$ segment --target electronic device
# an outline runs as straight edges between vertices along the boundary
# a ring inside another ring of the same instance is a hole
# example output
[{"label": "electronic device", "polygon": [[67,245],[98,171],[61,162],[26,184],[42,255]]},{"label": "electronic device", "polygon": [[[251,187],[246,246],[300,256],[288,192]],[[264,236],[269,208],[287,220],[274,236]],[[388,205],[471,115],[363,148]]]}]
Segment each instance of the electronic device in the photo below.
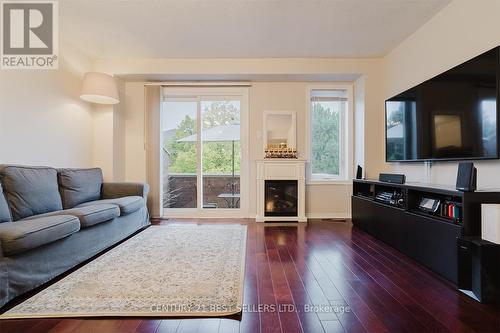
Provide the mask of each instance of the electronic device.
[{"label": "electronic device", "polygon": [[357,167],[356,175],[356,179],[362,179],[362,168],[359,164]]},{"label": "electronic device", "polygon": [[477,184],[477,171],[472,162],[460,162],[458,166],[457,178],[456,183],[456,189],[463,192],[472,192],[476,190]]},{"label": "electronic device", "polygon": [[394,206],[403,207],[404,205],[404,200],[402,194],[396,191],[392,192],[388,191],[379,191],[375,196],[375,200],[387,204]]},{"label": "electronic device", "polygon": [[407,161],[481,159],[499,159],[498,122],[500,118],[500,47],[497,47],[387,100],[385,104],[386,110],[386,162]]},{"label": "electronic device", "polygon": [[440,200],[429,198],[424,198],[426,197],[422,198],[419,205],[419,209],[425,212],[432,213],[438,212],[437,211],[440,205]]},{"label": "electronic device", "polygon": [[478,301],[485,303],[500,303],[500,264],[500,245],[496,244],[476,238],[457,238],[458,263],[458,289],[462,292]]},{"label": "electronic device", "polygon": [[379,181],[383,182],[399,184],[404,184],[406,180],[405,175],[401,174],[394,174],[380,173],[379,176]]}]

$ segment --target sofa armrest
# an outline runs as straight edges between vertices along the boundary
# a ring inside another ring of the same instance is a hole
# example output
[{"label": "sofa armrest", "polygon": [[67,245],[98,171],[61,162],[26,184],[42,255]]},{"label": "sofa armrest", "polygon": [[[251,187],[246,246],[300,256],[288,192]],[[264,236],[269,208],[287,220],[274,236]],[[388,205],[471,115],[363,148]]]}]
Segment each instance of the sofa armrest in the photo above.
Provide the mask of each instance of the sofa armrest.
[{"label": "sofa armrest", "polygon": [[110,182],[108,183],[104,182],[102,186],[101,195],[102,199],[111,199],[123,197],[128,196],[142,196],[146,201],[149,190],[149,185],[145,183],[140,183]]}]

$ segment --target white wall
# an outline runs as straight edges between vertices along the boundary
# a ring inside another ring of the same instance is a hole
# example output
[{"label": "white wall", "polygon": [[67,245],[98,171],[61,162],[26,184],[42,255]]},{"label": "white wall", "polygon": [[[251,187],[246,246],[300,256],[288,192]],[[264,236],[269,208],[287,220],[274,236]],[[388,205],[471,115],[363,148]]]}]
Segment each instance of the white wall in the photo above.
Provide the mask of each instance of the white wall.
[{"label": "white wall", "polygon": [[0,164],[12,164],[45,165],[57,167],[101,167],[106,181],[125,181],[125,85],[123,81],[117,80],[118,89],[123,102],[114,106],[96,105],[80,101],[79,96],[84,73],[92,69],[92,61],[79,50],[66,43],[61,45],[60,70],[0,70]]},{"label": "white wall", "polygon": [[[305,76],[314,77],[320,75],[359,76],[363,79],[356,81],[355,88],[360,93],[356,100],[358,107],[364,104],[364,119],[359,113],[356,118],[369,124],[363,132],[364,126],[356,126],[357,138],[362,141],[355,146],[365,150],[357,152],[356,161],[364,164],[367,177],[375,178],[384,166],[384,141],[383,136],[384,120],[379,116],[383,111],[383,88],[381,74],[382,70],[381,59],[120,59],[98,59],[95,64],[95,70],[111,73],[124,77],[129,76],[156,77],[168,75],[178,77],[188,77],[192,80],[197,76],[205,78],[236,75],[240,77],[254,77],[258,76],[275,77],[292,77]],[[249,99],[250,107],[250,131],[251,147],[251,160],[250,179],[255,180],[255,160],[262,157],[262,112],[268,110],[293,110],[297,112],[297,122],[298,136],[297,147],[300,154],[305,152],[305,137],[306,85],[314,82],[252,82]],[[144,82],[127,82],[125,86],[125,179],[129,181],[144,181],[146,177],[146,163],[144,145]],[[306,211],[310,217],[344,217],[350,215],[350,195],[352,190],[350,184],[337,185],[312,185],[307,187]],[[250,214],[255,214],[255,182],[251,181]]]},{"label": "white wall", "polygon": [[93,124],[91,106],[79,100],[79,95],[83,68],[88,66],[73,49],[66,47],[61,47],[62,56],[59,70],[0,70],[0,164],[5,163],[40,165],[46,165],[58,167],[87,167],[92,165],[93,140],[92,135]]},{"label": "white wall", "polygon": [[[446,7],[384,58],[385,99],[437,75],[500,44],[500,0],[483,0],[479,1],[461,0],[454,0]],[[500,162],[496,161],[476,162],[478,169],[478,186],[483,187],[500,187],[500,179],[497,175]],[[439,162],[432,165],[431,180],[434,183],[454,185],[456,178],[457,162]],[[423,181],[425,173],[423,163],[399,163],[390,165],[391,170],[406,173],[411,181]],[[380,117],[385,117],[381,112]]]},{"label": "white wall", "polygon": [[[255,161],[262,158],[262,148],[263,112],[268,111],[295,111],[297,115],[297,148],[302,157],[305,157],[306,145],[306,129],[304,125],[306,120],[306,108],[307,102],[306,87],[314,82],[253,82],[249,94],[250,125],[249,123],[250,143],[250,180],[256,180],[256,166]],[[125,168],[126,179],[130,181],[145,181],[146,167],[144,144],[144,82],[127,82],[126,87],[126,119],[125,124],[126,142]],[[307,185],[306,213],[311,217],[343,217],[350,216],[350,196],[352,189],[351,184],[340,184],[336,185]],[[255,215],[256,207],[255,202],[256,192],[255,181],[250,181],[250,212],[251,216]],[[361,140],[365,139],[361,135]]]},{"label": "white wall", "polygon": [[[366,95],[365,88],[365,80],[364,75],[354,82],[354,128],[354,166],[361,165],[364,169],[365,163],[365,114],[366,110],[365,103],[366,105],[365,96]],[[357,173],[353,173],[354,177]],[[363,170],[363,173],[367,170]]]},{"label": "white wall", "polygon": [[103,176],[106,181],[110,181],[114,179],[114,163],[113,159],[114,153],[114,115],[112,106],[104,105],[95,105],[93,108],[93,143],[94,141],[92,160],[93,165],[101,168],[103,172]]},{"label": "white wall", "polygon": [[125,90],[125,106],[126,110],[125,117],[125,177],[126,181],[142,182],[146,181],[146,161],[145,140],[144,105],[145,107],[144,83],[137,82],[126,83]]},{"label": "white wall", "polygon": [[114,105],[93,105],[93,145],[92,164],[96,167],[100,167],[103,171],[103,176],[105,181],[125,181],[125,98],[125,82],[119,79],[115,79],[119,93],[121,102]]},{"label": "white wall", "polygon": [[[255,214],[256,208],[255,200],[256,196],[256,159],[263,159],[263,115],[265,111],[295,111],[297,126],[297,149],[300,158],[306,158],[306,129],[305,125],[307,114],[307,86],[315,82],[253,82],[250,91],[250,131],[250,158],[251,162],[250,173],[250,196],[250,212]],[[343,217],[350,216],[350,194],[352,190],[351,184],[324,185],[306,185],[306,214],[310,217]]]},{"label": "white wall", "polygon": [[125,82],[122,80],[116,79],[119,94],[121,102],[113,106],[113,147],[114,145],[113,154],[113,181],[125,181],[125,148],[126,150],[125,142],[126,138],[125,133],[125,118],[126,114],[125,93]]}]

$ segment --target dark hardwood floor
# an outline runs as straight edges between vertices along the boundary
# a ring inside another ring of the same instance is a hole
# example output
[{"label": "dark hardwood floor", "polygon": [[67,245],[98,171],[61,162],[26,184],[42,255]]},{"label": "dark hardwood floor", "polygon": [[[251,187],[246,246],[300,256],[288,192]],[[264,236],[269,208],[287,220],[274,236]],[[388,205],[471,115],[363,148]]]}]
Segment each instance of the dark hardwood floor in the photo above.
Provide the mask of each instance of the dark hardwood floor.
[{"label": "dark hardwood floor", "polygon": [[248,225],[248,240],[244,297],[245,309],[242,315],[228,318],[185,318],[165,319],[117,318],[9,320],[0,322],[0,333],[39,332],[175,332],[179,333],[192,332],[208,333],[213,332],[283,332],[287,333],[304,332],[500,332],[500,312],[498,308],[480,304],[459,293],[454,286],[402,254],[358,229],[352,229],[349,223],[336,223],[325,221],[313,221],[304,226],[266,226],[247,220],[171,220],[159,224],[178,223],[239,223]]}]

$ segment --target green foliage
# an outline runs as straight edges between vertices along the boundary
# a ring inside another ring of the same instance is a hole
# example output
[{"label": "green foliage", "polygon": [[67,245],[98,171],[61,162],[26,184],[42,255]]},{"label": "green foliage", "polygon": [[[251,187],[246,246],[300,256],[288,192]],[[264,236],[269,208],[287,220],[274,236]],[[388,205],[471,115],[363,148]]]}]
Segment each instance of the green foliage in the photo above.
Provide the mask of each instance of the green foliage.
[{"label": "green foliage", "polygon": [[196,147],[194,142],[178,142],[178,140],[187,137],[196,133],[196,121],[187,115],[179,125],[174,136],[164,142],[164,146],[170,155],[170,159],[169,172],[174,173],[196,173]]},{"label": "green foliage", "polygon": [[[164,142],[164,146],[170,155],[170,161],[168,169],[170,173],[196,173],[197,158],[196,155],[196,142],[178,142],[178,140],[188,137],[196,133],[196,120],[187,116],[179,125],[174,136]],[[233,149],[232,142],[204,142],[202,149],[203,173],[208,174],[231,174],[232,170],[232,163]],[[223,101],[218,102],[202,102],[202,126],[204,130],[219,126],[234,124],[239,122],[239,109],[234,104]],[[240,170],[240,142],[234,141],[234,162],[235,174],[239,174]]]},{"label": "green foliage", "polygon": [[[232,142],[209,142],[203,144],[203,172],[208,174],[212,173],[219,174],[232,174]],[[235,155],[234,160],[235,174],[239,174],[240,170],[240,160],[239,156],[240,142],[234,142],[234,147]]]},{"label": "green foliage", "polygon": [[312,174],[322,174],[339,175],[339,164],[340,137],[339,128],[340,118],[339,111],[331,108],[326,105],[326,103],[314,102],[313,104],[312,125],[312,152],[311,156],[312,160]]}]

